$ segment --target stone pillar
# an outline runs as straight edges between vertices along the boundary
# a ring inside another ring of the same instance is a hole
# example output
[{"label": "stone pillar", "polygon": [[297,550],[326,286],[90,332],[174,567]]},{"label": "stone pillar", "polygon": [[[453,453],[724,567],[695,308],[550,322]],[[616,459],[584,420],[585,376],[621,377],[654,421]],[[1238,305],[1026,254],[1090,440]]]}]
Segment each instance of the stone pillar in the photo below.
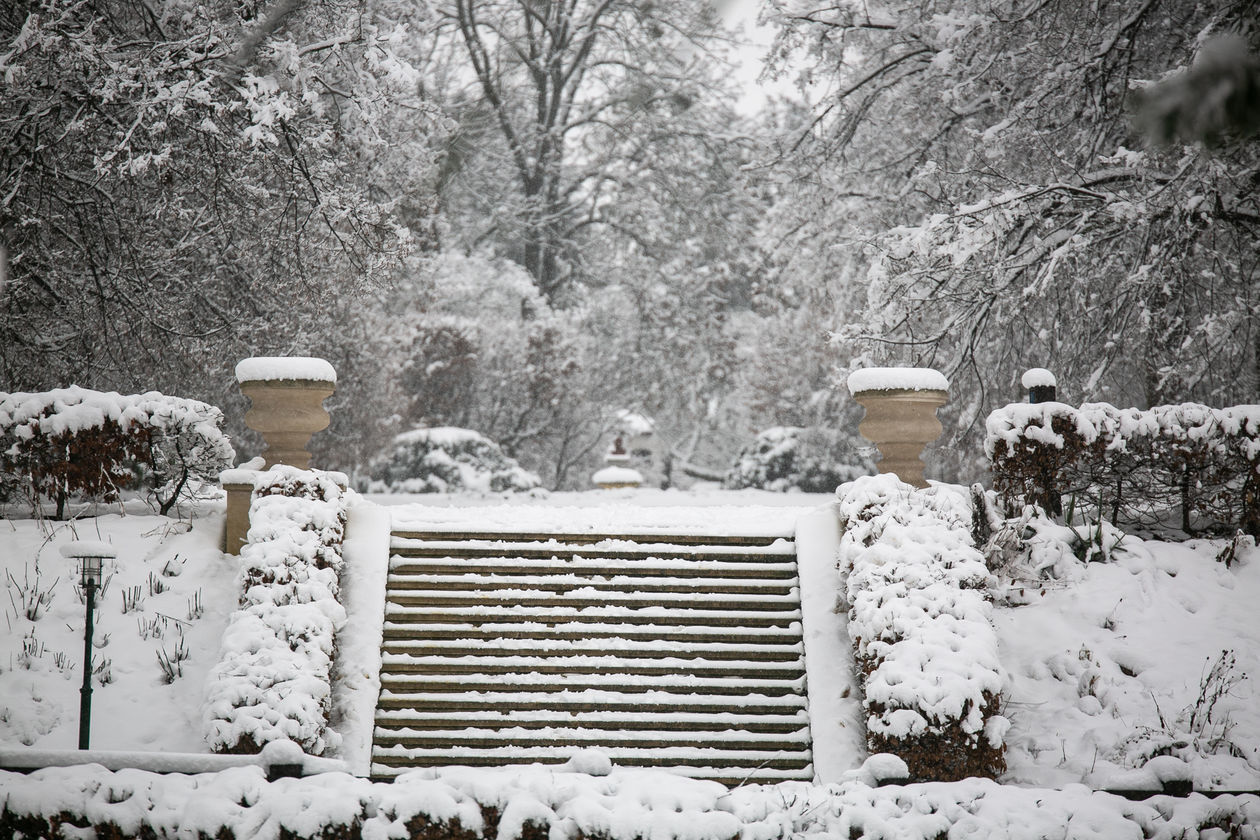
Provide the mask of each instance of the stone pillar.
[{"label": "stone pillar", "polygon": [[245,470],[228,470],[221,474],[221,484],[227,495],[226,523],[223,550],[233,556],[239,555],[241,547],[245,544],[250,524],[249,515],[252,500],[253,482],[248,477],[240,475]]},{"label": "stone pillar", "polygon": [[869,368],[853,372],[849,379],[849,386],[855,400],[867,410],[859,429],[860,433],[875,444],[882,456],[877,466],[880,473],[895,473],[902,481],[920,488],[927,487],[921,455],[926,446],[940,436],[943,428],[936,416],[936,410],[947,402],[948,381],[935,370],[914,368]]}]

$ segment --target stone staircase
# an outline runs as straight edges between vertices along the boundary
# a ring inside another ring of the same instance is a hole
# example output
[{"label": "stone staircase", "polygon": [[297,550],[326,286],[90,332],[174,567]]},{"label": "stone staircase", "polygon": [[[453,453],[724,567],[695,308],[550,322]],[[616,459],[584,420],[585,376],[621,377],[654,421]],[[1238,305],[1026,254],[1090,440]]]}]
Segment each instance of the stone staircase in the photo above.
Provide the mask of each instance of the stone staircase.
[{"label": "stone staircase", "polygon": [[621,767],[656,767],[731,784],[812,778],[795,548],[791,538],[676,534],[487,533],[394,531],[384,631],[382,681],[373,748],[372,776],[386,779],[410,768],[444,765],[490,766],[565,762],[577,747],[597,747]]}]

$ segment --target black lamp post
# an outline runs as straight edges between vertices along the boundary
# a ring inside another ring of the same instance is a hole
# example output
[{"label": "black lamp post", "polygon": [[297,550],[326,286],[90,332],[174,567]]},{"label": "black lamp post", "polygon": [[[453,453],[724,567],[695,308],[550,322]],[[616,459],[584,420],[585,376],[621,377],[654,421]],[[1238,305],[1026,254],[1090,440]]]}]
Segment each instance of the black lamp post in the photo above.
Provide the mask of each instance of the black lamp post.
[{"label": "black lamp post", "polygon": [[92,683],[92,647],[93,625],[96,592],[101,583],[103,560],[117,557],[114,549],[106,543],[86,541],[74,541],[62,547],[61,552],[64,557],[77,558],[80,562],[81,583],[85,593],[86,612],[83,681],[80,691],[81,695],[78,748],[83,751],[89,748]]}]

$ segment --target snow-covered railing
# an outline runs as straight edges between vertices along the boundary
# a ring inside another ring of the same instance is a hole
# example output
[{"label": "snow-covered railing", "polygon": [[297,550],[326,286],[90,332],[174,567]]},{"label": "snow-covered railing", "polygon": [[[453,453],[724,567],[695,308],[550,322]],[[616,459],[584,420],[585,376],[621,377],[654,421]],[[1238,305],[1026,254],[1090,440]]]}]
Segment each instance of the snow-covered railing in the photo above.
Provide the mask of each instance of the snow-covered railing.
[{"label": "snow-covered railing", "polygon": [[72,387],[37,393],[0,393],[0,502],[22,490],[31,494],[33,505],[46,497],[56,504],[55,517],[62,518],[68,500],[76,496],[116,501],[120,490],[137,484],[148,487],[163,515],[196,483],[213,481],[218,472],[230,464],[235,454],[222,428],[224,418],[220,409],[200,401],[169,396],[154,391],[132,396]]},{"label": "snow-covered railing", "polygon": [[224,634],[219,663],[209,673],[207,692],[207,738],[214,752],[254,753],[268,742],[288,738],[310,754],[319,755],[338,737],[327,727],[336,633],[347,617],[338,599],[341,549],[346,517],[345,475],[280,467],[256,474],[248,540],[241,550],[241,609],[231,615]]},{"label": "snow-covered railing", "polygon": [[965,494],[943,485],[919,491],[890,474],[863,478],[840,487],[838,509],[843,531],[838,558],[849,608],[849,632],[863,684],[868,744],[872,753],[892,753],[904,759],[914,780],[952,780],[970,776],[993,777],[1003,769],[1002,740],[1008,722],[996,712],[1002,687],[996,635],[989,621],[990,605],[985,594],[990,574],[970,535],[971,512]]},{"label": "snow-covered railing", "polygon": [[1025,503],[1036,504],[1054,515],[1063,513],[1063,497],[1083,496],[1114,524],[1178,524],[1187,534],[1203,528],[1241,529],[1260,537],[1260,404],[1219,409],[1193,403],[1159,406],[1147,410],[1121,409],[1106,403],[1085,404],[1078,408],[1063,403],[1012,404],[993,411],[987,419],[986,451],[993,465],[995,488],[1012,515]]},{"label": "snow-covered railing", "polygon": [[1005,786],[980,778],[956,783],[877,787],[864,768],[837,785],[796,783],[728,789],[718,783],[692,780],[659,770],[609,770],[606,757],[581,754],[564,766],[512,768],[437,768],[408,774],[391,783],[375,783],[336,772],[268,783],[259,767],[238,768],[205,775],[159,775],[138,771],[112,772],[100,767],[52,768],[27,775],[0,772],[0,836],[213,837],[222,840],[280,840],[284,838],[432,838],[438,840],[585,838],[592,840],[781,840],[806,837],[923,840],[945,837],[1070,837],[1079,840],[1111,840],[1130,837],[1253,837],[1260,820],[1260,796],[1168,797],[1136,803],[1074,784],[1061,790]]}]

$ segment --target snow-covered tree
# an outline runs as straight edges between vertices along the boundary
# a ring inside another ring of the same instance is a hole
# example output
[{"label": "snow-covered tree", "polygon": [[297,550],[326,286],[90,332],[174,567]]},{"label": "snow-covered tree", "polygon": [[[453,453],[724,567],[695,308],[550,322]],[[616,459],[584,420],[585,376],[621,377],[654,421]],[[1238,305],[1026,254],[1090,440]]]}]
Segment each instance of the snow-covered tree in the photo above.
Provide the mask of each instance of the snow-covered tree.
[{"label": "snow-covered tree", "polygon": [[862,297],[837,335],[853,360],[924,364],[943,369],[954,384],[953,416],[973,434],[988,408],[1018,397],[1017,377],[1026,366],[1054,368],[1064,397],[1144,404],[1194,398],[1217,403],[1252,402],[1260,389],[1260,278],[1257,274],[1260,146],[1244,143],[1213,151],[1194,146],[1144,150],[1128,119],[1136,92],[1189,66],[1204,41],[1229,31],[1254,39],[1248,3],[1225,0],[1187,4],[1156,0],[1022,0],[804,4],[775,2],[775,17],[784,27],[779,49],[810,52],[817,107],[786,144],[802,182],[801,204],[778,219],[773,231],[796,255],[795,271],[849,266]]},{"label": "snow-covered tree", "polygon": [[[221,370],[243,352],[305,350],[347,296],[377,281],[417,237],[394,216],[394,199],[368,189],[377,176],[396,175],[400,136],[423,137],[433,131],[433,115],[413,97],[417,76],[395,53],[404,32],[360,4],[328,0],[284,0],[271,4],[205,0],[98,0],[87,2],[17,0],[0,8],[0,137],[0,256],[8,255],[0,295],[0,377],[18,388],[102,381],[114,387],[207,383],[206,368]],[[416,179],[431,170],[422,154],[408,161]]]}]

